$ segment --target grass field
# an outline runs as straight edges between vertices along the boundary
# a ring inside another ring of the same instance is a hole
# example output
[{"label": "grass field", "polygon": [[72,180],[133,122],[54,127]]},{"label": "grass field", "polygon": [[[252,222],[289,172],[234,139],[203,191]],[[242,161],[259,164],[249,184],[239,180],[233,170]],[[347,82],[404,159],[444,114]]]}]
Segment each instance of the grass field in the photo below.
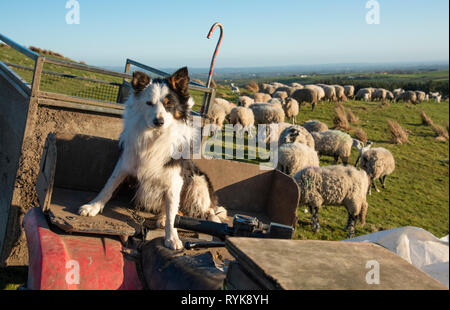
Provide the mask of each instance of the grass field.
[{"label": "grass field", "polygon": [[[449,102],[445,101],[440,103],[426,102],[416,106],[402,103],[392,103],[388,106],[381,106],[379,102],[360,102],[351,101],[344,103],[360,120],[358,124],[352,124],[353,128],[362,127],[375,146],[381,146],[391,150],[396,160],[396,169],[392,175],[387,178],[387,189],[379,193],[374,192],[368,197],[369,207],[366,227],[357,226],[357,235],[408,225],[421,227],[440,237],[449,234],[449,142],[440,142],[436,140],[430,127],[421,124],[420,112],[422,109],[438,124],[445,126],[449,121]],[[347,235],[343,228],[347,219],[345,208],[341,207],[326,206],[320,212],[321,231],[315,234],[311,231],[309,214],[303,213],[304,207],[298,209],[299,220],[296,228],[295,239],[343,240]],[[297,118],[297,124],[301,124],[307,120],[314,119],[324,122],[331,128],[334,115],[334,104],[320,103],[312,113],[310,106],[304,107]],[[10,269],[0,270],[0,289],[14,289],[26,280],[26,269]],[[401,145],[391,144],[386,120],[395,120],[410,132],[409,143]],[[385,81],[396,81],[400,79],[426,81],[434,79],[448,83],[448,71],[443,72],[418,73],[408,77],[394,75],[385,77]],[[28,66],[32,66],[32,62],[11,49],[0,48],[0,60]],[[236,102],[237,97],[226,87],[217,87],[217,96]],[[202,100],[202,94],[193,92],[196,103],[194,110],[198,111]],[[321,165],[330,165],[333,158],[321,157]],[[67,74],[81,74],[77,70],[67,69]],[[275,81],[288,82],[284,79],[274,78],[263,82]],[[351,159],[352,164],[356,158],[356,150],[354,150]],[[59,68],[50,66],[46,69],[56,71]],[[89,78],[102,78],[93,73]]]}]

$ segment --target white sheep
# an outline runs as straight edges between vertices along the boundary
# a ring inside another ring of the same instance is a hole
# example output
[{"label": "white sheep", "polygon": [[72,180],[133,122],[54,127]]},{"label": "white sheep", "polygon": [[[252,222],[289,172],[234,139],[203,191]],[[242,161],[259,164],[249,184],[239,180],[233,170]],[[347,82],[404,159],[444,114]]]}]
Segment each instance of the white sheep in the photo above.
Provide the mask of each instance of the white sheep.
[{"label": "white sheep", "polygon": [[282,105],[283,109],[285,113],[285,116],[292,119],[292,123],[295,124],[295,120],[297,116],[299,113],[299,103],[293,98],[287,98]]},{"label": "white sheep", "polygon": [[317,153],[314,149],[309,147],[302,143],[295,142],[293,143],[288,143],[281,145],[278,149],[278,162],[277,169],[291,176],[303,169],[310,166],[319,166],[319,159]]},{"label": "white sheep", "polygon": [[250,105],[255,103],[254,99],[251,98],[247,96],[240,96],[238,99],[237,105],[240,106],[242,106],[248,108]]},{"label": "white sheep", "polygon": [[225,99],[221,98],[215,98],[214,103],[214,105],[219,105],[223,107],[226,113],[226,115],[229,115],[231,111],[236,105],[233,103],[231,103]]},{"label": "white sheep", "polygon": [[334,87],[333,86],[325,85],[321,85],[321,86],[324,91],[325,95],[325,99],[331,102],[332,101],[337,101],[336,91]]},{"label": "white sheep", "polygon": [[231,83],[231,89],[232,93],[236,94],[240,94],[240,91],[238,87],[233,84],[235,83]]},{"label": "white sheep", "polygon": [[253,112],[250,108],[242,107],[244,106],[239,106],[232,109],[230,115],[230,123],[234,125],[241,125],[243,130],[246,131],[250,131],[254,126],[254,117]]},{"label": "white sheep", "polygon": [[313,132],[318,132],[327,131],[329,130],[328,126],[324,123],[317,120],[307,120],[303,125],[303,127],[309,131],[310,133]]},{"label": "white sheep", "polygon": [[339,158],[340,158],[345,166],[348,162],[349,158],[351,154],[351,150],[352,146],[356,146],[356,140],[346,133],[338,130],[327,130],[329,131],[317,132],[312,132],[311,134],[314,140],[315,144],[315,149],[320,155],[333,156],[335,165],[337,163]]},{"label": "white sheep", "polygon": [[221,130],[222,127],[227,115],[225,108],[222,105],[218,104],[213,104],[213,106],[209,109],[208,113],[208,117],[209,121],[212,126],[211,127],[212,130],[215,131]]},{"label": "white sheep", "polygon": [[344,93],[347,98],[352,98],[354,97],[355,87],[352,85],[345,85],[344,88]]},{"label": "white sheep", "polygon": [[267,102],[272,98],[269,94],[263,93],[256,93],[252,95],[253,99],[254,99],[255,103],[263,103]]},{"label": "white sheep", "polygon": [[[286,123],[283,123],[278,125],[279,132],[278,141],[279,146],[286,143],[291,143],[298,142],[304,144],[310,148],[315,149],[315,142],[313,137],[304,127],[297,125],[290,125]],[[283,124],[289,125],[287,126]]]},{"label": "white sheep", "polygon": [[310,84],[303,87],[305,88],[315,90],[317,91],[317,100],[320,101],[325,98],[325,93],[323,88],[317,85]]},{"label": "white sheep", "polygon": [[[377,192],[380,192],[375,183],[375,179],[379,179],[383,189],[385,188],[385,182],[386,176],[391,174],[395,169],[395,161],[394,157],[390,151],[382,147],[375,148],[371,149],[372,144],[369,140],[364,148],[361,143],[357,147],[359,150],[359,154],[355,164],[355,166],[357,165],[359,160],[361,160],[360,167],[366,172],[370,179],[370,185],[374,187]],[[371,192],[371,187],[369,186],[368,190],[370,196]]]},{"label": "white sheep", "polygon": [[352,237],[355,232],[356,219],[358,218],[363,226],[364,225],[368,207],[366,196],[368,190],[369,182],[366,172],[362,170],[357,170],[354,166],[349,166],[335,165],[337,166],[313,167],[308,167],[298,172],[293,176],[299,186],[300,192],[300,205],[304,205],[308,206],[312,219],[312,227],[315,232],[319,231],[320,227],[318,214],[319,208],[323,205],[338,205],[346,207],[348,214],[347,224],[344,229],[348,231],[348,238]]},{"label": "white sheep", "polygon": [[249,106],[249,107],[253,112],[256,126],[258,124],[264,124],[279,123],[284,121],[285,115],[283,109],[279,106],[275,104],[263,103],[256,103]]}]

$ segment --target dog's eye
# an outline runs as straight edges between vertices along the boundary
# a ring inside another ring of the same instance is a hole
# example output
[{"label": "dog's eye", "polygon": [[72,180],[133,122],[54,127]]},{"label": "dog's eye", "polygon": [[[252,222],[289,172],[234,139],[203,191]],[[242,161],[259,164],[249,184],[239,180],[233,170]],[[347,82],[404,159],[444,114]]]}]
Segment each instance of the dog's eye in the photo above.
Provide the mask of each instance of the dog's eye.
[{"label": "dog's eye", "polygon": [[147,101],[146,104],[150,106],[153,106],[154,105],[152,101]]}]

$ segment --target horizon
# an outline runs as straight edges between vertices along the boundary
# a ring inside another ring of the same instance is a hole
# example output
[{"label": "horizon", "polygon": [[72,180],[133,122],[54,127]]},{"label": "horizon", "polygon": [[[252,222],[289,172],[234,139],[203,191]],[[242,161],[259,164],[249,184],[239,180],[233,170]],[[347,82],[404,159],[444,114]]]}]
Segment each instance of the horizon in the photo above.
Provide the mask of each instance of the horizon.
[{"label": "horizon", "polygon": [[0,28],[4,35],[25,46],[32,45],[58,52],[76,61],[84,61],[91,65],[112,67],[123,65],[127,57],[157,68],[174,68],[186,65],[198,69],[208,68],[220,33],[218,28],[209,41],[205,35],[216,20],[224,25],[224,38],[216,60],[216,69],[262,68],[356,64],[373,64],[432,63],[449,64],[448,1],[438,0],[431,3],[423,0],[403,1],[391,1],[379,0],[380,24],[367,24],[366,16],[370,10],[365,8],[367,0],[352,0],[344,3],[327,0],[316,3],[281,0],[275,6],[268,0],[239,2],[232,0],[222,3],[214,3],[204,0],[191,4],[178,0],[163,2],[136,1],[124,3],[111,3],[105,0],[92,1],[78,0],[80,7],[80,24],[67,24],[66,16],[70,10],[65,8],[66,1],[46,0],[27,4],[26,11],[19,2],[0,3],[0,10],[7,12],[0,22]]}]

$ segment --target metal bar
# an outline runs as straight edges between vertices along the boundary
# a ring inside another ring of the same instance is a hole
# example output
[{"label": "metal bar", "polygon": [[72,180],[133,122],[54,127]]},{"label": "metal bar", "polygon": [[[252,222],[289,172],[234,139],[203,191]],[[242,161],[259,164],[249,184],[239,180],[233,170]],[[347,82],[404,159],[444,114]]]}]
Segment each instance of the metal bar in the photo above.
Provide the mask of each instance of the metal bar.
[{"label": "metal bar", "polygon": [[170,74],[154,68],[138,62],[130,59],[127,59],[127,64],[133,65],[141,68],[159,75],[165,77],[170,76]]},{"label": "metal bar", "polygon": [[39,91],[38,93],[38,97],[41,98],[45,99],[47,98],[57,100],[72,102],[78,104],[82,104],[93,105],[95,106],[108,108],[122,110],[125,108],[123,104],[112,103],[98,100],[88,99],[77,97],[62,94],[56,93]]},{"label": "metal bar", "polygon": [[43,68],[44,61],[44,57],[40,56],[36,59],[35,65],[32,82],[31,94],[32,96],[36,96],[38,91],[39,91],[39,86]]},{"label": "metal bar", "polygon": [[96,67],[85,65],[80,64],[52,58],[45,57],[45,62],[48,63],[64,66],[66,67],[78,69],[91,72],[102,74],[118,77],[125,78],[131,78],[131,76],[127,74],[117,72],[104,69],[101,69]]},{"label": "metal bar", "polygon": [[1,74],[7,79],[11,81],[11,85],[12,84],[20,91],[25,93],[21,95],[27,96],[31,96],[31,85],[24,80],[16,73],[10,69],[7,65],[0,61],[0,74]]},{"label": "metal bar", "polygon": [[117,115],[122,115],[124,110],[108,108],[99,106],[98,106],[83,104],[79,103],[69,102],[59,100],[47,99],[39,98],[38,100],[38,104],[41,105],[47,106],[60,107],[72,109],[85,111],[89,111],[101,113]]},{"label": "metal bar", "polygon": [[15,49],[21,53],[34,60],[36,60],[39,56],[40,55],[22,46],[8,38],[0,33],[0,40],[4,42],[11,47]]}]

